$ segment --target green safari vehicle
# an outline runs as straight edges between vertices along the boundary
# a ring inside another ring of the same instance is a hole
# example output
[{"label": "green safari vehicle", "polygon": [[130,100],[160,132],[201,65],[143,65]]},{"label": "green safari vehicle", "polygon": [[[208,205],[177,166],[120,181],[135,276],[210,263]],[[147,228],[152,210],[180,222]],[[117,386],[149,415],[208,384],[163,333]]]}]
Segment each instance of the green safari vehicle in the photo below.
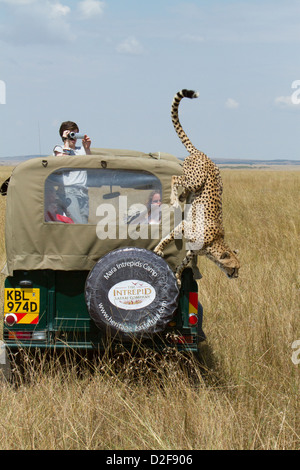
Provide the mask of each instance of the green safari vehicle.
[{"label": "green safari vehicle", "polygon": [[175,209],[169,206],[172,175],[181,175],[182,162],[170,154],[149,154],[127,150],[93,149],[91,155],[35,158],[19,164],[13,171],[9,181],[2,185],[1,192],[7,198],[5,236],[7,261],[4,294],[3,338],[0,353],[0,365],[4,372],[9,368],[9,355],[15,351],[29,349],[56,350],[69,347],[83,353],[89,350],[102,351],[108,347],[114,349],[121,345],[131,347],[137,342],[155,350],[163,350],[167,345],[182,350],[196,352],[201,341],[205,339],[202,327],[202,307],[199,301],[195,266],[188,266],[183,273],[181,287],[176,283],[174,271],[185,255],[185,242],[181,239],[175,240],[166,250],[164,259],[152,251],[161,238],[168,233],[183,215],[183,208]]}]

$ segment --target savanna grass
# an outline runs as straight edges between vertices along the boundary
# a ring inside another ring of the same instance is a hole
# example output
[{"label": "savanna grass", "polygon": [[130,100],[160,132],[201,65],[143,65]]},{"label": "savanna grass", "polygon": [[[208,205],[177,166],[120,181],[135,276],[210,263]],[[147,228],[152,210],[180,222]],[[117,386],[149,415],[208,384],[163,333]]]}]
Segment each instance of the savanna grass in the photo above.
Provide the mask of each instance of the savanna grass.
[{"label": "savanna grass", "polygon": [[[300,171],[222,170],[224,189],[223,208],[226,239],[230,247],[238,249],[242,267],[238,280],[229,280],[207,259],[199,257],[199,267],[203,276],[199,283],[199,296],[204,309],[204,330],[208,338],[201,348],[201,369],[193,359],[168,350],[160,357],[147,351],[140,351],[139,358],[124,351],[118,356],[107,354],[92,361],[84,356],[75,358],[69,353],[62,362],[56,357],[42,356],[37,362],[25,354],[25,376],[14,386],[4,382],[0,386],[0,449],[150,449],[154,450],[237,449],[276,449],[297,450],[300,446],[300,416],[298,403],[300,383],[300,366],[292,362],[292,343],[300,338],[299,313],[299,205]],[[0,254],[5,262],[3,234],[4,202],[0,198]]]}]

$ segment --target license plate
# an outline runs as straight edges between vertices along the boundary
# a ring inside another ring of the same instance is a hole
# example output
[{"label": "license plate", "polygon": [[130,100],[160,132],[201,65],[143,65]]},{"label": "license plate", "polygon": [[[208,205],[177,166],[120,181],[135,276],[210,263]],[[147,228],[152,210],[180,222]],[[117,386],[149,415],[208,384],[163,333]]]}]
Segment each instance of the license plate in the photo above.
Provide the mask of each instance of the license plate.
[{"label": "license plate", "polygon": [[9,288],[5,288],[4,297],[4,314],[13,313],[17,316],[17,323],[29,324],[33,323],[37,324],[40,311],[40,289],[36,288],[29,288],[23,289],[19,288],[15,289]]}]

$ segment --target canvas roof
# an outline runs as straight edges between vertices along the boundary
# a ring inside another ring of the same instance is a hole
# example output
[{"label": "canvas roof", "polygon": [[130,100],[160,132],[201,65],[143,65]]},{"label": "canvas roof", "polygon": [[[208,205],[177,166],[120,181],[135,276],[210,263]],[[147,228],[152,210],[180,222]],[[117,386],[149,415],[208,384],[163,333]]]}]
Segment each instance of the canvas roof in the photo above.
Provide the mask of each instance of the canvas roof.
[{"label": "canvas roof", "polygon": [[[6,243],[7,265],[8,274],[12,275],[14,270],[38,270],[42,269],[65,270],[90,270],[101,256],[112,250],[126,246],[136,246],[152,250],[160,239],[133,240],[129,238],[121,240],[100,240],[96,234],[95,225],[48,223],[44,221],[44,192],[45,182],[50,174],[62,168],[87,169],[99,168],[144,170],[154,174],[161,182],[163,189],[163,203],[170,204],[171,175],[181,174],[182,168],[182,162],[172,155],[156,153],[148,154],[136,151],[112,149],[92,149],[92,155],[34,158],[20,164],[13,170],[7,192],[6,217]],[[171,243],[166,250],[165,259],[174,270],[184,256],[181,240]]]}]

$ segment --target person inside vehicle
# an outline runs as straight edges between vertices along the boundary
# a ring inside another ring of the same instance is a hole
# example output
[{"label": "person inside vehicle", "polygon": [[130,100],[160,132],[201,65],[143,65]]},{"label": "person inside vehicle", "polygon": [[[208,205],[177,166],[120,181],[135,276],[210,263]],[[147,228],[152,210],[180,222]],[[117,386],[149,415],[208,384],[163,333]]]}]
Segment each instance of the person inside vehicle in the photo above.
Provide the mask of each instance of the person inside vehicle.
[{"label": "person inside vehicle", "polygon": [[147,202],[145,210],[140,211],[140,205],[142,209],[144,206],[140,204],[136,208],[134,204],[128,212],[126,224],[132,224],[130,223],[138,224],[159,224],[161,220],[161,194],[159,190],[153,190],[150,194]]},{"label": "person inside vehicle", "polygon": [[56,197],[56,191],[54,187],[50,184],[46,182],[45,191],[45,221],[48,222],[56,222],[69,223],[73,224],[74,222],[72,219],[64,215],[62,215],[58,213],[58,209]]},{"label": "person inside vehicle", "polygon": [[154,190],[150,195],[149,200],[147,206],[148,211],[147,220],[148,218],[147,223],[152,224],[156,224],[160,223],[161,217],[161,195],[160,191],[156,191]]},{"label": "person inside vehicle", "polygon": [[[58,213],[64,216],[71,218],[75,223],[84,224],[88,224],[89,210],[89,206],[87,182],[87,171],[71,169],[63,173],[61,190],[57,192],[59,196],[58,207]],[[82,147],[76,147],[76,139],[70,137],[71,132],[79,133],[79,126],[74,121],[65,121],[60,125],[59,133],[63,141],[63,146],[57,144],[52,151],[55,156],[78,155],[90,155],[91,139],[85,134],[82,140]]]}]

